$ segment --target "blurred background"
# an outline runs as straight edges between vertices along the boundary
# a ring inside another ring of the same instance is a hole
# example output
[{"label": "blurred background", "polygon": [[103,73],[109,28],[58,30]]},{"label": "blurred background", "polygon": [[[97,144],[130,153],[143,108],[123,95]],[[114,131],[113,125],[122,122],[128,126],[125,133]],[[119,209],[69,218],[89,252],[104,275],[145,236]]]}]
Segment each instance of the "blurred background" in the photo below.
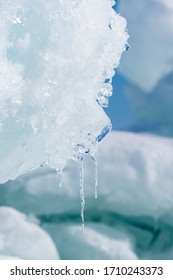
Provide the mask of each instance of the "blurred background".
[{"label": "blurred background", "polygon": [[130,47],[128,51],[124,53],[119,67],[113,80],[114,93],[110,100],[110,106],[105,110],[112,122],[113,130],[100,146],[97,154],[99,178],[98,199],[94,199],[94,164],[91,159],[86,159],[84,165],[85,177],[84,181],[85,191],[85,232],[83,236],[82,232],[80,212],[79,173],[77,163],[69,162],[62,175],[62,187],[59,189],[59,178],[56,171],[43,167],[0,186],[0,258],[45,259],[173,259],[173,117],[173,3],[169,0],[118,0],[115,8],[128,22],[129,43]]}]

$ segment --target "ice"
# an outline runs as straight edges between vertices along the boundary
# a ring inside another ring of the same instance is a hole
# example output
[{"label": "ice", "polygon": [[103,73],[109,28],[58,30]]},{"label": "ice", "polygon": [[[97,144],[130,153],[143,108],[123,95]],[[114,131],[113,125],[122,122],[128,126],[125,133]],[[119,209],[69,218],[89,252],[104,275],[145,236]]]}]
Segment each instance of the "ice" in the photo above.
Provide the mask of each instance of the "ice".
[{"label": "ice", "polygon": [[53,242],[47,233],[37,225],[29,221],[25,215],[19,212],[12,208],[6,207],[0,207],[0,254],[2,259],[46,259],[59,259],[58,253]]},{"label": "ice", "polygon": [[[18,177],[15,181],[11,181],[3,185],[0,185],[0,204],[14,207],[28,214],[33,214],[41,221],[41,225],[46,224],[51,227],[50,234],[57,243],[59,238],[60,256],[64,250],[63,258],[70,256],[76,256],[78,252],[74,252],[69,246],[69,254],[60,241],[64,238],[74,247],[77,242],[73,243],[75,233],[71,234],[73,226],[75,232],[83,247],[87,249],[88,254],[94,251],[102,257],[109,258],[110,254],[100,252],[98,248],[93,249],[91,245],[91,240],[87,241],[87,237],[95,234],[95,228],[90,235],[89,224],[92,221],[98,225],[97,231],[102,235],[101,227],[103,224],[114,231],[121,229],[126,232],[130,241],[132,237],[133,251],[139,258],[150,259],[156,259],[157,257],[163,259],[172,259],[173,253],[173,243],[172,238],[173,222],[173,190],[172,186],[173,176],[172,168],[173,164],[173,140],[168,138],[161,137],[142,134],[137,134],[126,132],[111,132],[105,141],[100,144],[97,155],[99,180],[98,199],[94,200],[94,193],[93,189],[95,178],[93,167],[93,162],[91,158],[85,158],[84,163],[85,209],[85,234],[81,235],[81,224],[79,194],[79,167],[77,163],[73,161],[69,161],[63,173],[62,180],[62,188],[58,188],[58,177],[56,171],[47,167],[43,167]],[[104,232],[103,243],[108,242],[109,236],[109,230]],[[84,257],[84,253],[81,248],[79,256]],[[57,234],[57,238],[53,237]]]},{"label": "ice", "polygon": [[62,259],[71,259],[92,260],[105,259],[122,260],[127,259],[134,260],[138,258],[134,251],[133,244],[132,240],[124,233],[120,230],[116,230],[104,225],[98,225],[94,223],[90,223],[85,225],[85,235],[81,235],[81,229],[79,225],[73,225],[69,224],[61,225],[45,224],[44,227],[52,237],[54,241],[59,249],[60,253]]},{"label": "ice", "polygon": [[153,89],[162,77],[168,74],[172,70],[173,66],[172,60],[173,54],[173,47],[172,49],[173,41],[173,5],[171,0],[152,0],[154,1],[147,0],[143,1],[133,0],[128,1],[124,0],[119,0],[119,11],[121,15],[126,17],[128,24],[128,28],[130,36],[129,43],[131,48],[122,61],[120,65],[120,71],[133,82],[148,92]]},{"label": "ice", "polygon": [[85,200],[84,185],[84,172],[83,163],[83,159],[81,159],[79,163],[80,175],[80,195],[81,207],[81,211],[82,227],[82,231],[84,234],[84,216]]},{"label": "ice", "polygon": [[96,157],[91,157],[94,162],[95,176],[95,199],[97,199],[98,195],[98,163]]},{"label": "ice", "polygon": [[[173,175],[172,171],[173,159],[173,140],[164,138],[147,135],[138,135],[133,133],[121,132],[113,132],[107,137],[107,141],[101,143],[98,151],[97,158],[99,162],[98,170],[99,174],[99,186],[98,199],[94,201],[93,189],[95,177],[93,170],[93,163],[91,159],[85,159],[84,163],[85,204],[86,211],[90,210],[95,211],[108,211],[121,214],[121,215],[138,217],[143,216],[148,216],[157,219],[168,219],[171,223],[171,215],[173,208],[173,190],[172,185]],[[9,182],[0,187],[0,203],[10,205],[28,213],[32,213],[36,215],[48,215],[72,212],[79,215],[79,178],[78,165],[70,161],[63,173],[62,180],[63,188],[57,189],[58,177],[55,171],[48,168],[44,167],[20,177],[14,181]]]},{"label": "ice", "polygon": [[83,152],[91,155],[95,153],[97,142],[101,141],[105,128],[111,127],[110,121],[101,107],[108,104],[108,99],[112,92],[111,80],[127,41],[126,21],[113,10],[114,1],[108,0],[73,0],[62,0],[52,1],[40,0],[36,1],[18,0],[0,0],[0,31],[1,35],[0,52],[0,148],[0,182],[3,183],[45,163],[54,168],[61,171],[64,167],[68,159],[77,159],[80,146],[84,147]]}]

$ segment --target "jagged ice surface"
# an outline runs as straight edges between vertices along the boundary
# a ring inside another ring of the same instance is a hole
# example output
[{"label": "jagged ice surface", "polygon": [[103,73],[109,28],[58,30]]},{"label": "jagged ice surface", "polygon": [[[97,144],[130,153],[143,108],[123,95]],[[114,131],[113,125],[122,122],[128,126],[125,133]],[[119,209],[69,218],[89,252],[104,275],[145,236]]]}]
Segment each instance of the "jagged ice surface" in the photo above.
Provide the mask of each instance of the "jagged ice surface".
[{"label": "jagged ice surface", "polygon": [[14,178],[30,169],[35,168],[44,163],[60,171],[69,159],[76,159],[79,155],[87,153],[93,155],[96,145],[110,129],[111,125],[109,119],[103,111],[102,106],[107,106],[108,99],[112,92],[111,80],[127,41],[126,22],[123,18],[116,14],[112,7],[115,1],[105,0],[73,0],[62,0],[52,1],[40,0],[36,1],[14,0],[0,0],[0,32],[1,36],[0,47],[0,161],[1,168],[0,177],[1,183]]}]

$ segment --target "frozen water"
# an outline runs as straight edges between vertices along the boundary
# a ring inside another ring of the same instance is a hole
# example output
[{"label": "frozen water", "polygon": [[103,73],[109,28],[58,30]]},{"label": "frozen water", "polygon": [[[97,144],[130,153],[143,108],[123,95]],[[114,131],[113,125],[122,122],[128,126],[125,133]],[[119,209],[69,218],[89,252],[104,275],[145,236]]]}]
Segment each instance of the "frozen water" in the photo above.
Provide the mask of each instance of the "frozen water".
[{"label": "frozen water", "polygon": [[[78,164],[73,161],[69,161],[63,173],[62,180],[63,188],[59,189],[57,187],[59,180],[56,171],[47,167],[43,167],[18,177],[15,181],[11,181],[3,185],[0,185],[0,204],[12,206],[26,213],[31,213],[37,216],[43,224],[47,223],[46,228],[56,242],[59,247],[59,251],[63,258],[74,257],[78,254],[82,258],[86,257],[84,251],[74,252],[74,238],[75,244],[80,243],[86,250],[88,255],[101,256],[97,258],[109,258],[111,254],[96,247],[91,246],[91,240],[97,237],[98,231],[100,235],[98,238],[102,244],[113,242],[109,238],[109,229],[103,233],[100,227],[103,223],[114,230],[119,228],[123,229],[127,232],[127,236],[133,236],[134,242],[134,250],[140,258],[148,259],[149,258],[172,259],[173,255],[173,244],[172,240],[173,220],[173,190],[172,186],[173,176],[172,168],[173,162],[173,140],[167,138],[123,132],[112,132],[100,145],[97,153],[99,179],[98,200],[94,200],[94,184],[95,178],[93,170],[93,160],[87,157],[84,162],[85,208],[85,235],[81,235],[80,216],[79,189],[79,169]],[[93,221],[98,224],[97,231],[88,229],[88,221]],[[63,244],[68,241],[69,247],[64,249]],[[117,235],[113,234],[116,240]]]},{"label": "frozen water", "polygon": [[12,208],[6,207],[0,207],[0,254],[2,257],[2,259],[8,258],[11,259],[17,258],[24,259],[59,259],[57,251],[53,242],[47,233],[37,225],[29,221],[25,215],[17,211]]},{"label": "frozen water", "polygon": [[[94,184],[93,163],[91,159],[84,160],[84,168],[86,211],[90,210],[95,211],[107,211],[133,217],[148,216],[157,219],[162,218],[166,220],[170,217],[173,210],[173,190],[172,186],[173,176],[172,170],[173,160],[173,140],[164,138],[145,135],[138,135],[131,133],[113,132],[108,135],[107,141],[102,142],[98,150],[97,158],[99,162],[99,190],[98,200],[94,200],[94,195],[93,188]],[[18,178],[0,187],[0,203],[10,205],[23,211],[37,215],[48,215],[72,212],[79,215],[78,200],[79,202],[79,177],[78,166],[71,161],[64,171],[62,179],[63,188],[57,189],[58,182],[58,178],[55,171],[48,168],[41,168]]]},{"label": "frozen water", "polygon": [[84,172],[83,163],[83,159],[81,159],[79,163],[80,175],[80,195],[81,207],[81,211],[82,227],[82,231],[84,234],[84,214],[85,200],[84,185]]},{"label": "frozen water", "polygon": [[18,0],[0,0],[0,31],[1,35],[0,50],[0,61],[1,67],[0,76],[0,182],[2,183],[14,178],[30,169],[35,168],[45,163],[57,170],[62,170],[68,159],[77,159],[80,146],[84,147],[83,153],[94,154],[97,142],[101,141],[104,135],[104,128],[110,127],[110,121],[104,112],[101,106],[107,106],[109,97],[112,93],[111,80],[114,73],[114,69],[118,66],[120,58],[127,40],[126,21],[116,13],[112,8],[114,1],[110,0],[73,0],[62,0],[52,1],[40,0],[36,1]]}]

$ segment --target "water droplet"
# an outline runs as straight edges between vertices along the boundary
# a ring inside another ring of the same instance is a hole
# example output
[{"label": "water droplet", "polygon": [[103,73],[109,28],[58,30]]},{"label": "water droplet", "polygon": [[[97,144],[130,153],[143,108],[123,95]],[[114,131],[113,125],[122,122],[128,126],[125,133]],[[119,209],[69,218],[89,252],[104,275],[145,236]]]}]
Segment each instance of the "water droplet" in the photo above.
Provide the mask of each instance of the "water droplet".
[{"label": "water droplet", "polygon": [[80,197],[81,207],[81,211],[82,227],[82,232],[84,235],[84,214],[85,202],[84,187],[84,172],[83,163],[83,159],[82,157],[79,161],[79,165],[80,177]]}]

